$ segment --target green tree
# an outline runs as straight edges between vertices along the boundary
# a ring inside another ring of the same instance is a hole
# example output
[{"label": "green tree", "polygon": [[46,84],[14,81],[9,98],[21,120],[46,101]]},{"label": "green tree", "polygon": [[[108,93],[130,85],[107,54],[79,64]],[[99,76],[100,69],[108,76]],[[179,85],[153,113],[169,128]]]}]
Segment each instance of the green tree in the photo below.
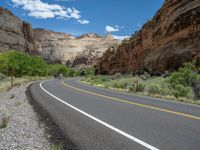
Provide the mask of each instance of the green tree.
[{"label": "green tree", "polygon": [[46,76],[47,74],[47,70],[48,66],[41,57],[35,56],[30,56],[27,54],[15,51],[11,51],[7,52],[4,52],[0,54],[0,72],[6,75],[11,77],[11,86],[13,86],[13,78],[16,77],[21,77],[25,75],[32,76]]},{"label": "green tree", "polygon": [[7,75],[11,77],[11,86],[13,86],[13,80],[14,76],[18,75],[16,74],[20,72],[19,69],[20,71],[21,62],[19,62],[21,58],[20,54],[14,51],[9,51],[11,52],[5,52],[0,54],[0,69],[2,73]]}]

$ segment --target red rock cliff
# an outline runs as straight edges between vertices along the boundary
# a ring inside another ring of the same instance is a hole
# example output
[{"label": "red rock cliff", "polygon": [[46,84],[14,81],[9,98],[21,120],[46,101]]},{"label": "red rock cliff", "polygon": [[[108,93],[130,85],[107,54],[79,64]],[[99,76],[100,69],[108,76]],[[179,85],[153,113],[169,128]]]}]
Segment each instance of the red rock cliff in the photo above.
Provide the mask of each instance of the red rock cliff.
[{"label": "red rock cliff", "polygon": [[125,73],[136,73],[145,71],[150,72],[156,74],[161,74],[167,71],[171,71],[175,70],[179,67],[185,62],[196,58],[198,62],[200,59],[200,0],[166,0],[164,4],[160,10],[156,14],[152,20],[145,24],[139,32],[133,35],[130,39],[125,41],[116,49],[112,48],[106,51],[103,56],[99,61],[97,68],[97,72],[103,74],[113,74],[118,72]]}]

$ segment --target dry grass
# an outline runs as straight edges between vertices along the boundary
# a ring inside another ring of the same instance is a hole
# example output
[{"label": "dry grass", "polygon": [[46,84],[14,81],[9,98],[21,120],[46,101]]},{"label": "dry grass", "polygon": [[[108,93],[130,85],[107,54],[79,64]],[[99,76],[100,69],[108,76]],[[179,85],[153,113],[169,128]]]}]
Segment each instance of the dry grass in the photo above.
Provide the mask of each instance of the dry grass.
[{"label": "dry grass", "polygon": [[[23,84],[24,83],[32,81],[43,80],[49,78],[47,77],[31,77],[25,76],[27,77],[18,78],[14,78],[14,86]],[[0,80],[0,93],[2,93],[8,91],[11,87],[11,83],[10,78],[6,77],[8,78],[6,78],[2,80]]]}]

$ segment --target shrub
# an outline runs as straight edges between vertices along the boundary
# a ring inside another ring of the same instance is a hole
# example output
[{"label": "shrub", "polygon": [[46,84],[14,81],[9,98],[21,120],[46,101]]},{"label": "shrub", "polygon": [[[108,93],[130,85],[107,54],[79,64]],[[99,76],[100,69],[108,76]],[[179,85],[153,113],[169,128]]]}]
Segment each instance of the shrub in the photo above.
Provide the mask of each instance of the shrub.
[{"label": "shrub", "polygon": [[128,83],[124,81],[117,81],[113,83],[113,86],[114,88],[125,89],[127,88]]},{"label": "shrub", "polygon": [[92,67],[84,69],[84,72],[85,76],[90,76],[95,75],[95,71],[94,67]]},{"label": "shrub", "polygon": [[[191,86],[194,91],[195,97],[196,98],[200,98],[199,92],[200,94],[200,88],[197,88],[200,86],[200,82],[199,67],[195,66],[195,61],[193,61],[191,62],[185,63],[179,70],[173,73],[171,73],[168,79],[169,83],[170,83],[172,88],[175,90],[174,95],[177,97],[186,97],[190,96],[188,94],[192,95],[191,94],[189,91],[191,91]],[[186,92],[187,93],[182,93],[182,92]]]},{"label": "shrub", "polygon": [[122,74],[121,73],[117,73],[113,75],[112,76],[112,80],[120,79],[122,76]]},{"label": "shrub", "polygon": [[0,113],[0,129],[5,128],[6,128],[9,120],[9,116],[8,118],[5,114]]},{"label": "shrub", "polygon": [[141,82],[135,81],[135,82],[129,85],[129,91],[136,92],[143,92],[146,86],[146,85]]},{"label": "shrub", "polygon": [[110,78],[107,76],[101,76],[97,77],[97,80],[99,83],[106,82],[110,81]]},{"label": "shrub", "polygon": [[62,64],[52,64],[54,65],[49,65],[48,74],[49,75],[57,75],[62,74],[66,77],[70,77],[79,76],[80,74],[80,72],[79,71],[72,68],[68,68],[68,67]]},{"label": "shrub", "polygon": [[199,68],[195,66],[195,61],[190,62],[186,63],[182,66],[184,67],[179,68],[179,70],[170,74],[169,79],[169,83],[174,87],[178,84],[180,84],[184,86],[192,86],[192,82],[194,82],[198,80],[199,83],[200,79],[199,81],[200,78],[198,73],[199,69]]},{"label": "shrub", "polygon": [[161,87],[157,84],[150,84],[149,89],[148,87],[148,92],[151,94],[161,94]]},{"label": "shrub", "polygon": [[59,144],[55,144],[51,145],[51,146],[50,150],[62,150],[63,148],[62,149],[62,144],[61,143]]},{"label": "shrub", "polygon": [[137,82],[136,85],[136,92],[143,92],[145,87],[145,84],[141,83],[142,82]]},{"label": "shrub", "polygon": [[183,97],[189,98],[192,97],[192,91],[191,87],[186,86],[188,87],[186,87],[180,84],[178,84],[174,86],[174,95],[176,98]]}]

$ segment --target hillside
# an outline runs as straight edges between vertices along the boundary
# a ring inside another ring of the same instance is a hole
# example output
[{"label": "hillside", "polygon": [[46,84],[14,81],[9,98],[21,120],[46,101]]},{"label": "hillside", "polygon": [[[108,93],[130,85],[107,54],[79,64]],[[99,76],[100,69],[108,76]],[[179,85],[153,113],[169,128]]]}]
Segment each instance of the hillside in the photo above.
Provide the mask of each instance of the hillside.
[{"label": "hillside", "polygon": [[103,74],[114,74],[118,72],[124,73],[143,73],[144,71],[149,72],[155,75],[160,75],[167,71],[171,71],[175,70],[181,66],[185,62],[189,61],[193,59],[197,59],[198,63],[200,62],[200,41],[199,43],[200,35],[200,0],[165,0],[164,4],[156,14],[153,19],[146,23],[139,32],[135,33],[129,40],[125,40],[117,49],[113,48],[108,50],[103,56],[100,60],[97,66],[97,72]]}]

